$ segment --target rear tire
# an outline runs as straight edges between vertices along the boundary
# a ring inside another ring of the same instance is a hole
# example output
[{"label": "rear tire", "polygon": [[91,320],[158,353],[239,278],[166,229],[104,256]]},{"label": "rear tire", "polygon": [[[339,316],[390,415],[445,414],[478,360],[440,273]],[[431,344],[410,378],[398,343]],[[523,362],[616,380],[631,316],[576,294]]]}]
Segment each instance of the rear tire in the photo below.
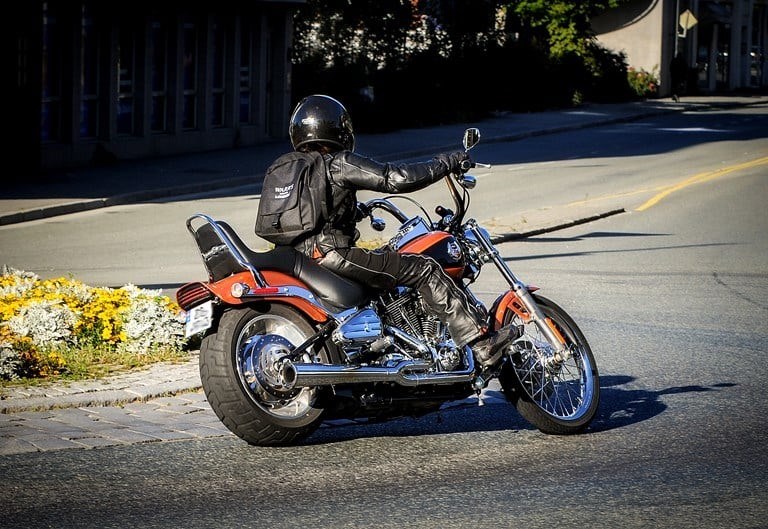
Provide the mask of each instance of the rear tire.
[{"label": "rear tire", "polygon": [[[279,369],[273,369],[281,358],[314,334],[314,329],[298,312],[287,306],[275,304],[265,313],[249,308],[226,310],[219,321],[217,331],[204,337],[200,349],[200,377],[207,399],[216,415],[229,430],[250,444],[263,446],[291,444],[311,434],[321,424],[323,410],[318,404],[319,397],[317,388],[304,388],[288,391],[281,387],[281,375]],[[302,358],[302,362],[327,362],[327,356],[324,350],[317,352],[310,350]]]},{"label": "rear tire", "polygon": [[598,409],[600,393],[597,365],[586,339],[571,317],[560,307],[550,300],[534,295],[534,299],[547,317],[551,318],[569,345],[572,355],[560,368],[548,372],[541,360],[552,354],[552,349],[533,322],[524,324],[514,312],[510,311],[504,316],[504,325],[514,322],[524,328],[522,336],[515,341],[515,348],[508,354],[499,377],[502,388],[507,398],[524,418],[543,433],[561,435],[575,434],[584,430],[594,418]]}]

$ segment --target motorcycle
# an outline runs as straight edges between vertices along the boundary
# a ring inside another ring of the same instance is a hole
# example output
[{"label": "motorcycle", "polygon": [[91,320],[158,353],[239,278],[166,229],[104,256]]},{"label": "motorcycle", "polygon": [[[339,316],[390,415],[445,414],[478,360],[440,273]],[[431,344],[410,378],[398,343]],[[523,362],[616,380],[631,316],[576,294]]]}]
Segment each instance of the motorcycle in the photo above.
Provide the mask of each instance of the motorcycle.
[{"label": "motorcycle", "polygon": [[[496,329],[509,324],[518,325],[519,337],[506,344],[502,361],[486,370],[475,363],[470,347],[457,347],[438,315],[428,312],[417,291],[403,287],[378,292],[332,273],[291,247],[278,247],[262,253],[251,250],[226,222],[198,213],[186,221],[199,250],[210,280],[187,283],[177,290],[177,301],[186,314],[186,336],[201,336],[199,361],[202,386],[212,410],[229,430],[252,445],[288,445],[306,438],[327,419],[384,420],[407,416],[422,416],[439,410],[444,404],[477,395],[482,405],[482,390],[496,378],[506,398],[524,419],[543,433],[560,435],[580,433],[589,425],[598,410],[600,388],[597,365],[585,336],[564,309],[515,277],[491,241],[490,234],[473,219],[465,219],[476,178],[467,172],[478,165],[467,160],[459,172],[444,177],[456,209],[436,206],[437,220],[433,222],[425,211],[411,218],[394,204],[394,197],[375,198],[359,205],[362,218],[369,219],[374,230],[383,231],[387,223],[373,213],[382,210],[401,224],[387,245],[398,252],[425,254],[435,258],[486,317],[489,328]],[[488,309],[469,290],[485,264],[493,264],[509,286]],[[480,141],[479,129],[466,129],[462,143],[467,152]]]}]

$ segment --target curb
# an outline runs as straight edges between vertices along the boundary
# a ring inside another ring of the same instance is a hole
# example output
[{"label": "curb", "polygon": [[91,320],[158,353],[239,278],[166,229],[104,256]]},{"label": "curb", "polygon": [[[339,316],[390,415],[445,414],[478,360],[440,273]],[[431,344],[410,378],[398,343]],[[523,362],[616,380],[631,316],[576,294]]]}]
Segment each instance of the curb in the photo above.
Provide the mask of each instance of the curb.
[{"label": "curb", "polygon": [[0,215],[0,226],[14,224],[107,207],[144,202],[155,199],[199,193],[254,183],[255,175],[232,178],[220,179],[185,186],[170,187],[116,195],[105,198],[72,202],[26,210],[9,214]]},{"label": "curb", "polygon": [[517,233],[512,233],[492,236],[490,241],[494,244],[498,244],[511,241],[518,240],[571,227],[587,223],[626,212],[625,208],[620,208],[586,217],[571,220],[553,226],[535,229]]},{"label": "curb", "polygon": [[79,394],[65,395],[54,397],[35,397],[19,399],[12,399],[6,405],[6,401],[0,401],[0,414],[12,414],[24,412],[38,412],[72,408],[105,407],[120,406],[137,402],[145,402],[153,399],[172,396],[197,391],[202,386],[191,384],[176,384],[171,383],[150,388],[142,388],[134,390],[106,390],[102,391],[96,390]]},{"label": "curb", "polygon": [[0,396],[0,415],[24,412],[35,412],[48,411],[56,409],[119,406],[137,402],[143,402],[157,398],[174,396],[199,390],[201,386],[199,375],[199,351],[192,349],[186,362],[172,364],[164,363],[153,364],[141,369],[126,372],[101,379],[47,383],[43,386],[26,389],[11,388],[11,395]]}]

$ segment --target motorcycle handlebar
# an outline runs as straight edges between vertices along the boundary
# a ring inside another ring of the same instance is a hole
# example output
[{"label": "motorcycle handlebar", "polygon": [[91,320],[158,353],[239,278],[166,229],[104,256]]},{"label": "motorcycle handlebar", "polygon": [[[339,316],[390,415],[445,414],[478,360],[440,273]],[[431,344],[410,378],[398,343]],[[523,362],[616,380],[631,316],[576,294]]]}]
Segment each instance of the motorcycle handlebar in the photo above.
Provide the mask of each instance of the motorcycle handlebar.
[{"label": "motorcycle handlebar", "polygon": [[461,162],[460,167],[461,172],[464,173],[468,172],[470,169],[478,167],[483,168],[490,168],[491,166],[490,164],[480,163],[481,162],[476,162],[470,159],[466,159]]}]

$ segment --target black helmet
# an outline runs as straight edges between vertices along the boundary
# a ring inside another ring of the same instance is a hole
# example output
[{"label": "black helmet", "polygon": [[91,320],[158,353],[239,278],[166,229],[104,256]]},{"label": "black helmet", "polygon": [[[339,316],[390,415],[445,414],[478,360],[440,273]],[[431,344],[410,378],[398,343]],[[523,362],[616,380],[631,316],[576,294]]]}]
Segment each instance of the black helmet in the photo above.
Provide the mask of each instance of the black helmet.
[{"label": "black helmet", "polygon": [[354,150],[355,141],[351,119],[345,107],[338,101],[330,96],[322,95],[311,95],[301,100],[294,110],[290,120],[289,135],[295,151],[306,144],[317,143],[326,144],[339,149]]}]

